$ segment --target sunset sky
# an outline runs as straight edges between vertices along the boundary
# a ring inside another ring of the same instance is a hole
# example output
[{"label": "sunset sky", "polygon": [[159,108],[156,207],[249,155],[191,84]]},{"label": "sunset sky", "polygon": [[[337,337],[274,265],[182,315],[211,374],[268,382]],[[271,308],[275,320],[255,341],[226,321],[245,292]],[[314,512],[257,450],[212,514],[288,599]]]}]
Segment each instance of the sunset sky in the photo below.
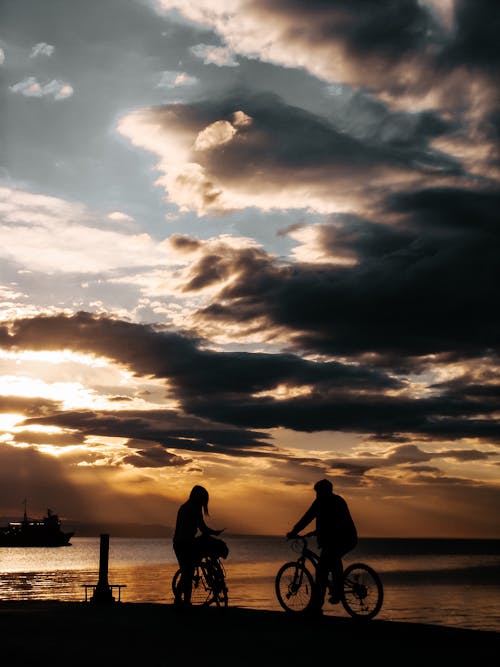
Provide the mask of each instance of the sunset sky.
[{"label": "sunset sky", "polygon": [[41,515],[49,506],[67,521],[174,524],[176,509],[196,483],[210,491],[210,525],[235,533],[285,534],[313,499],[312,484],[327,476],[348,502],[361,537],[500,537],[500,303],[500,2],[491,0],[0,0],[0,517],[20,517],[26,497],[30,514]]}]

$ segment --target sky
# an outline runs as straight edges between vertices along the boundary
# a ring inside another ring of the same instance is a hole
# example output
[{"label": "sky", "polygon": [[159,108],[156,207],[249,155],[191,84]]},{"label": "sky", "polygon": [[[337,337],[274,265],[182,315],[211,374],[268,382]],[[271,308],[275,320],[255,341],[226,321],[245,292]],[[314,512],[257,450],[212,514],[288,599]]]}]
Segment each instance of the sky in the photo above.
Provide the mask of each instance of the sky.
[{"label": "sky", "polygon": [[210,525],[234,533],[284,535],[312,502],[314,482],[327,477],[348,503],[361,537],[500,537],[500,344],[500,88],[500,4],[493,0],[65,0],[0,0],[0,517],[20,517],[25,497],[30,515],[41,515],[48,506],[66,520],[174,525],[177,508],[195,484],[205,485],[210,495]]}]

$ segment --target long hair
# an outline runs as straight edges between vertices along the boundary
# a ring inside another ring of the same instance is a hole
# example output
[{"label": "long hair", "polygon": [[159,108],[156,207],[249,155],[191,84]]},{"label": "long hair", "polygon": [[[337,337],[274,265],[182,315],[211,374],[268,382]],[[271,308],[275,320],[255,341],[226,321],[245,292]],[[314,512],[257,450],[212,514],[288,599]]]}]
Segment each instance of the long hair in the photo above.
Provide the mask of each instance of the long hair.
[{"label": "long hair", "polygon": [[192,489],[190,493],[189,500],[193,501],[198,504],[202,506],[204,514],[208,516],[209,514],[208,509],[209,495],[207,490],[203,486],[199,485],[195,485]]}]

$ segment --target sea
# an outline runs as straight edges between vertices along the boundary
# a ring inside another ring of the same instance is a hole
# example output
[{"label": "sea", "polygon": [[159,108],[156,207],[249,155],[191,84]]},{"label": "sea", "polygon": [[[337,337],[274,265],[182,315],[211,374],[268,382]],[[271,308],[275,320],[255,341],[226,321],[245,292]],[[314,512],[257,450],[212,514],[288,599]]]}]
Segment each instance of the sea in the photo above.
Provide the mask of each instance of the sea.
[{"label": "sea", "polygon": [[[357,547],[344,558],[344,565],[359,561],[370,565],[380,576],[384,589],[384,603],[376,619],[421,623],[500,632],[500,539],[389,539],[361,538]],[[173,600],[171,584],[177,565],[170,538],[75,537],[69,546],[53,548],[0,548],[0,600],[40,600],[83,601],[91,597],[91,586],[97,584],[100,574],[106,576],[116,601],[172,604]],[[229,555],[223,562],[228,587],[229,605],[253,609],[282,611],[274,592],[275,576],[281,565],[297,558],[292,542],[278,536],[245,536],[224,534],[224,538],[229,547]],[[349,617],[342,606],[325,603],[324,614]]]}]

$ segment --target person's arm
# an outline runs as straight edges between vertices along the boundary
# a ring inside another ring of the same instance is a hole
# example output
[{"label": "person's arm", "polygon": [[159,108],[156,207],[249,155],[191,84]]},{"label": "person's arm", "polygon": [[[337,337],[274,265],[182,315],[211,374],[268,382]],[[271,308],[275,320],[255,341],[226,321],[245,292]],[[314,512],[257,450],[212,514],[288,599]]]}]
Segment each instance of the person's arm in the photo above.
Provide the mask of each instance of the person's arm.
[{"label": "person's arm", "polygon": [[290,538],[296,537],[316,516],[316,508],[314,502],[310,507],[305,513],[297,522],[292,529],[292,530],[287,533],[287,537]]},{"label": "person's arm", "polygon": [[205,522],[202,514],[199,519],[199,523],[198,526],[201,533],[201,534],[206,535],[211,535],[216,536],[221,534],[223,530],[218,530],[210,528]]}]

